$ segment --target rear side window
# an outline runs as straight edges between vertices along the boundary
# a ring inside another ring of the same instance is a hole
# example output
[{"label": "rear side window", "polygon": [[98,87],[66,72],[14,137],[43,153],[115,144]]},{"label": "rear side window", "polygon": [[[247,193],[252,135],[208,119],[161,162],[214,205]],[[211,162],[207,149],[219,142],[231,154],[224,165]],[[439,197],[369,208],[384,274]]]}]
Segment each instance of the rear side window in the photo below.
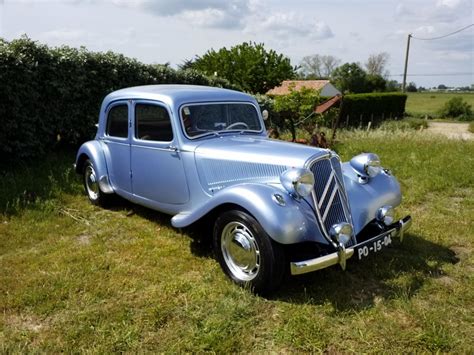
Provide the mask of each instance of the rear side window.
[{"label": "rear side window", "polygon": [[111,108],[108,114],[107,121],[107,128],[106,133],[110,136],[124,138],[128,137],[128,107],[125,103],[124,105],[118,105]]},{"label": "rear side window", "polygon": [[135,107],[135,135],[137,139],[155,141],[164,141],[168,142],[173,140],[173,135],[170,118],[167,109],[161,106],[148,104],[137,104]]}]

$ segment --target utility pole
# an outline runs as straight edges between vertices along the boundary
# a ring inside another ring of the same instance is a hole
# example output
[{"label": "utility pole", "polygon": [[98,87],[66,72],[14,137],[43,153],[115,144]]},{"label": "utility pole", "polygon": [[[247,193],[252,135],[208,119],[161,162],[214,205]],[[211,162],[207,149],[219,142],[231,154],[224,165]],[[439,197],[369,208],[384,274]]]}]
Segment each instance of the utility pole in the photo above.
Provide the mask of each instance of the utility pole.
[{"label": "utility pole", "polygon": [[402,88],[402,92],[405,92],[406,86],[406,81],[407,71],[409,52],[410,42],[412,35],[413,34],[408,34],[407,46],[406,51],[405,63],[403,79]]}]

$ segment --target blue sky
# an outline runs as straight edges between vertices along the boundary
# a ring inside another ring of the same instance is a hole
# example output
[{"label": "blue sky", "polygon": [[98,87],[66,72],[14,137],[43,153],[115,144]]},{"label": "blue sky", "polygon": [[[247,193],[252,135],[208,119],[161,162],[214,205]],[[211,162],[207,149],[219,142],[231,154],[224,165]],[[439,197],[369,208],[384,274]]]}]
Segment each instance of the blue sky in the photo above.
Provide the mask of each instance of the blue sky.
[{"label": "blue sky", "polygon": [[[387,68],[392,75],[402,74],[407,36],[410,32],[419,37],[434,37],[448,33],[474,22],[472,0],[344,0],[317,1],[303,0],[284,1],[274,0],[83,0],[0,0],[0,36],[10,40],[26,34],[32,39],[54,46],[66,44],[74,47],[85,46],[90,50],[101,51],[112,50],[148,63],[169,63],[175,66],[196,55],[201,55],[211,48],[217,49],[247,41],[263,42],[267,46],[290,57],[292,64],[297,65],[304,56],[314,54],[328,54],[336,56],[344,62],[365,62],[370,54],[386,52],[391,56]],[[424,41],[412,40],[409,68],[409,74],[437,74],[446,76],[411,76],[408,80],[424,86],[432,86],[442,83],[448,85],[469,85],[474,83],[474,26],[462,33],[437,41]],[[401,81],[401,76],[392,77]]]}]

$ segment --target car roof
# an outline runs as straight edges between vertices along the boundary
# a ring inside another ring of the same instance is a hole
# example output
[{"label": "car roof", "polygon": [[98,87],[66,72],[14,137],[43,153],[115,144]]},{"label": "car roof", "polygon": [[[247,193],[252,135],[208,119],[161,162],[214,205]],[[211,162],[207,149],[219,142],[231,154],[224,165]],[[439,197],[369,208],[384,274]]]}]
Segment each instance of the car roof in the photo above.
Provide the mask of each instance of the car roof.
[{"label": "car roof", "polygon": [[162,101],[172,106],[178,106],[184,103],[214,101],[250,101],[255,102],[255,99],[250,95],[237,91],[226,89],[213,87],[193,85],[177,85],[151,85],[131,87],[115,91],[106,96],[104,100],[104,105],[107,106],[110,102],[122,99],[145,99]]}]

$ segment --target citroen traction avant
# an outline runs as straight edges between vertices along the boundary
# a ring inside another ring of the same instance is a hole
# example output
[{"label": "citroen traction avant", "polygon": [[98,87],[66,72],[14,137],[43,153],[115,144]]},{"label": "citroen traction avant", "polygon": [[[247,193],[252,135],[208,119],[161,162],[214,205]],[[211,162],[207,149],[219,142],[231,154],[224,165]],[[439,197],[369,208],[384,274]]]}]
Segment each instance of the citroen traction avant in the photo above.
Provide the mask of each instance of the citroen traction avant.
[{"label": "citroen traction avant", "polygon": [[256,101],[252,96],[236,91],[200,86],[176,85],[153,85],[118,90],[105,97],[100,112],[96,138],[83,144],[76,155],[75,170],[82,175],[86,194],[93,204],[103,205],[115,194],[140,205],[171,215],[171,224],[177,228],[186,227],[205,218],[211,218],[213,225],[213,247],[222,269],[237,284],[249,287],[259,294],[270,293],[278,287],[287,271],[294,275],[310,272],[338,264],[345,270],[348,259],[362,259],[389,246],[395,237],[401,239],[411,223],[410,215],[399,220],[394,220],[394,208],[401,203],[400,186],[389,170],[383,169],[377,154],[365,153],[356,156],[343,164],[334,151],[268,139],[262,114]]}]

